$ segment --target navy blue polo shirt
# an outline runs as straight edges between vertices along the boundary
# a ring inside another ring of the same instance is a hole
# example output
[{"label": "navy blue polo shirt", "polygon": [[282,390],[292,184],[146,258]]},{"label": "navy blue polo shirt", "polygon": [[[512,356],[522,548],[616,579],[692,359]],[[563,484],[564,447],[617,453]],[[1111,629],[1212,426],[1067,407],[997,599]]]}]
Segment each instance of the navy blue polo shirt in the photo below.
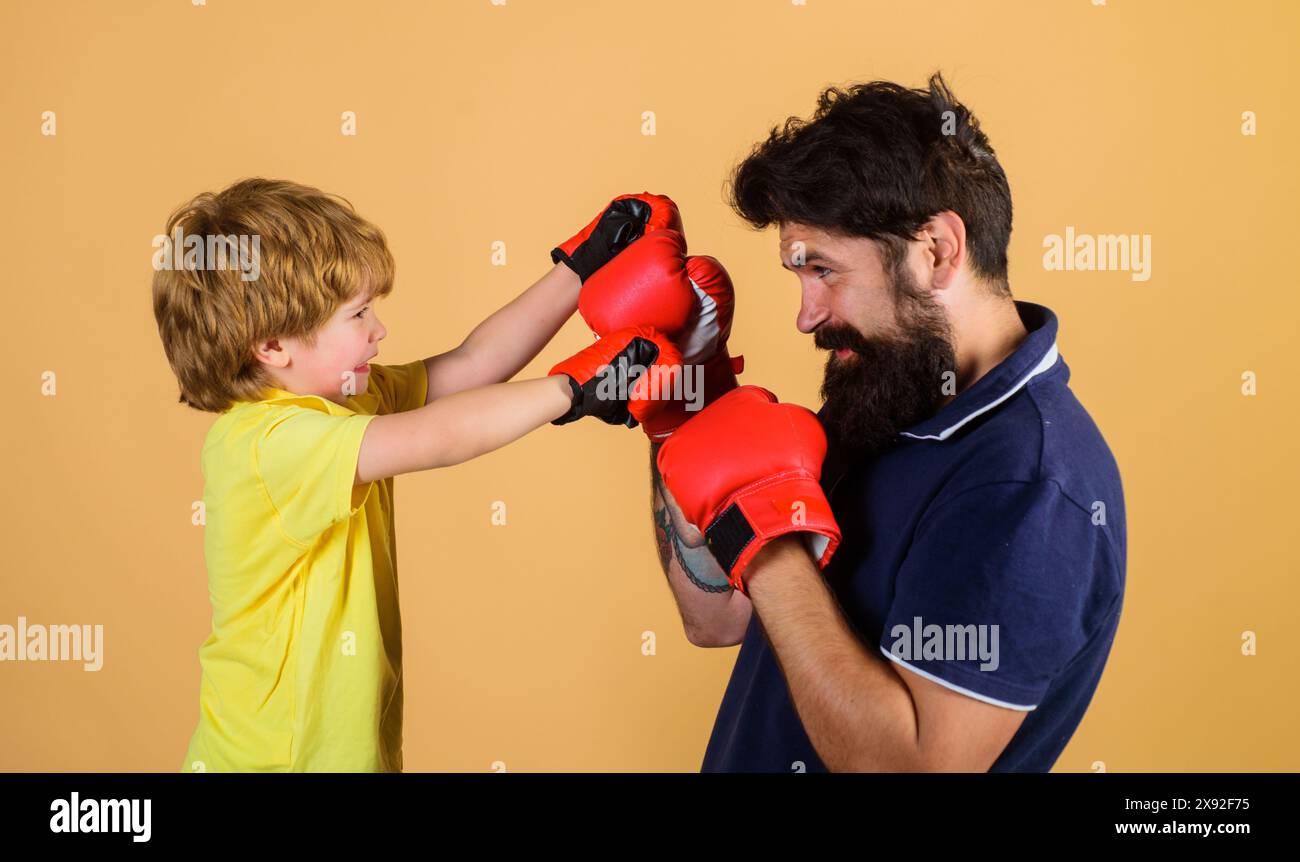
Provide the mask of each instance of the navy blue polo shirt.
[{"label": "navy blue polo shirt", "polygon": [[[1056,348],[1057,317],[1042,305],[1015,303],[1029,334],[1016,351],[930,418],[902,432],[899,444],[871,461],[840,451],[829,452],[822,478],[843,540],[824,576],[851,625],[877,654],[945,687],[984,702],[1027,713],[1019,729],[992,766],[991,771],[1049,771],[1075,730],[1099,682],[1118,624],[1125,579],[1126,539],[1124,502],[1118,467],[1101,433],[1068,386],[1069,370]],[[757,613],[751,618],[705,754],[702,771],[766,771],[825,771],[801,724]]]}]

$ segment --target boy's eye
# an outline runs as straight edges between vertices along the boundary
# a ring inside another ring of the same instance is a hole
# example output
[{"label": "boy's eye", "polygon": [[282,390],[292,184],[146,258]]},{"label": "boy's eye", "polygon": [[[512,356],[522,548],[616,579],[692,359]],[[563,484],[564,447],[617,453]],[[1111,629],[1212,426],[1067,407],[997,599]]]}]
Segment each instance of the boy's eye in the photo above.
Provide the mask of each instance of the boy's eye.
[{"label": "boy's eye", "polygon": [[369,306],[365,306],[354,316],[359,318],[362,317],[369,308]]}]

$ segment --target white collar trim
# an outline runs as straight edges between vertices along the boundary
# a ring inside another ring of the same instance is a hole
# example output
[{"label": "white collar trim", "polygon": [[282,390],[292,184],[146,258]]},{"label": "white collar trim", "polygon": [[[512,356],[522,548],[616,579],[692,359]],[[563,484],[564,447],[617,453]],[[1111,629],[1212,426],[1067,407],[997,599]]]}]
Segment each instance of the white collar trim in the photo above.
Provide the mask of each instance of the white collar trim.
[{"label": "white collar trim", "polygon": [[1059,355],[1056,343],[1055,341],[1039,363],[1018,382],[995,400],[969,414],[941,432],[931,435],[918,435],[903,431],[900,436],[921,440],[945,440],[958,430],[979,416],[993,409],[1008,399],[1027,384],[1031,379],[1044,373],[1056,363]]}]

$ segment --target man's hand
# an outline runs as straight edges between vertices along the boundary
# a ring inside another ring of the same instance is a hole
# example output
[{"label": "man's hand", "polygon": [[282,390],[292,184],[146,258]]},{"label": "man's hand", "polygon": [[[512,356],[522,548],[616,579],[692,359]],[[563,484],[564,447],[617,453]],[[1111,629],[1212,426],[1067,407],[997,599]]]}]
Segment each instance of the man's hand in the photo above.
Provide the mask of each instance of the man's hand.
[{"label": "man's hand", "polygon": [[744,570],[766,543],[788,533],[811,533],[810,549],[821,568],[828,564],[840,540],[840,531],[818,481],[827,445],[824,431],[813,413],[796,405],[778,404],[774,394],[753,385],[731,390],[683,426],[663,444],[656,461],[663,480],[688,520],[705,534],[710,549],[735,589],[744,591]]}]

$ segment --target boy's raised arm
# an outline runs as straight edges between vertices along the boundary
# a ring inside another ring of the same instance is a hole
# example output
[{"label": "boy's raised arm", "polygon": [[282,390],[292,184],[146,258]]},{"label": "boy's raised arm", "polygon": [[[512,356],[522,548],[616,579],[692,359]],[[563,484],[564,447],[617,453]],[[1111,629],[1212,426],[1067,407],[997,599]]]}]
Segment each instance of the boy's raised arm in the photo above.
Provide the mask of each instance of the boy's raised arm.
[{"label": "boy's raised arm", "polygon": [[426,403],[463,390],[508,381],[535,357],[577,308],[582,282],[648,230],[682,227],[675,204],[668,197],[643,193],[616,197],[583,229],[552,250],[551,258],[555,266],[524,292],[480,323],[456,348],[424,360],[428,383]]},{"label": "boy's raised arm", "polygon": [[486,318],[453,350],[424,359],[428,382],[427,403],[463,390],[508,381],[539,353],[576,309],[581,283],[575,273],[563,264],[558,264],[516,298]]}]

